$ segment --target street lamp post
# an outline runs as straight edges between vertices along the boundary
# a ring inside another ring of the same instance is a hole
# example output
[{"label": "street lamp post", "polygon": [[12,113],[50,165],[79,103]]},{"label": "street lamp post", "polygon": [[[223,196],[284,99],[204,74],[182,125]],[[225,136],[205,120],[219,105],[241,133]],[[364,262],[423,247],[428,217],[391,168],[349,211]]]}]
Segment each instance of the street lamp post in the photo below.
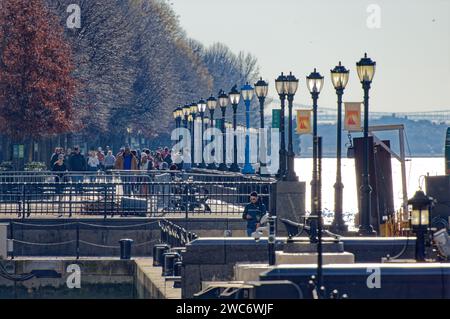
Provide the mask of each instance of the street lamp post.
[{"label": "street lamp post", "polygon": [[335,190],[334,215],[334,219],[330,229],[337,233],[347,232],[347,227],[343,219],[343,186],[341,172],[341,164],[342,132],[342,98],[344,91],[349,79],[349,72],[339,61],[339,65],[334,68],[331,72],[331,79],[337,95],[337,131],[336,168],[336,181],[334,185]]},{"label": "street lamp post", "polygon": [[375,235],[376,233],[371,224],[371,195],[372,189],[370,185],[369,166],[369,146],[368,131],[369,121],[368,117],[369,109],[369,92],[375,72],[376,63],[367,57],[367,52],[364,56],[357,64],[356,63],[358,76],[362,84],[364,92],[364,139],[363,162],[362,184],[361,189],[362,194],[361,199],[361,205],[360,219],[361,223],[358,230],[359,235]]},{"label": "street lamp post", "polygon": [[288,118],[289,122],[288,129],[288,146],[287,173],[285,179],[287,181],[298,181],[298,178],[295,172],[294,165],[295,154],[293,148],[293,119],[292,110],[293,106],[294,96],[298,88],[299,81],[291,72],[289,76],[287,76],[288,85],[287,89],[288,89],[287,95],[288,101]]},{"label": "street lamp post", "polygon": [[202,99],[197,103],[198,110],[200,114],[201,123],[200,124],[200,132],[201,152],[201,162],[198,167],[203,169],[206,168],[206,167],[203,154],[204,150],[204,146],[203,137],[204,132],[203,128],[206,108],[206,102]]},{"label": "street lamp post", "polygon": [[195,167],[198,165],[195,161],[195,123],[197,116],[198,108],[197,103],[193,102],[190,106],[190,116],[192,117],[191,126],[191,167]]},{"label": "street lamp post", "polygon": [[[183,115],[183,111],[181,107],[178,107],[173,111],[173,115],[175,119],[176,128],[177,130],[181,127],[181,123]],[[178,144],[180,141],[180,137],[179,135],[176,141]]]},{"label": "street lamp post", "polygon": [[258,98],[260,106],[260,127],[259,150],[259,175],[265,175],[265,168],[267,164],[266,155],[265,127],[264,126],[264,107],[265,99],[268,93],[268,83],[261,78],[255,85],[255,93]]},{"label": "street lamp post", "polygon": [[280,139],[279,162],[279,169],[277,175],[279,179],[283,179],[286,174],[286,156],[287,150],[286,152],[285,137],[285,104],[286,96],[288,92],[288,82],[286,76],[282,73],[275,81],[275,86],[281,102],[280,125]]},{"label": "street lamp post", "polygon": [[[189,121],[190,109],[190,105],[184,105],[182,109],[183,115],[184,116],[183,123],[184,128],[187,130],[189,129],[188,127]],[[181,167],[185,169],[186,167],[187,169],[186,164],[183,158],[183,160],[181,163]],[[184,148],[183,151],[184,153]],[[190,141],[189,142],[190,144]],[[185,146],[185,143],[184,144]],[[184,159],[184,156],[183,157]]]},{"label": "street lamp post", "polygon": [[230,102],[231,102],[233,110],[233,162],[229,170],[232,172],[239,172],[240,168],[238,164],[237,147],[237,136],[236,132],[237,124],[237,109],[240,99],[241,94],[238,89],[236,85],[234,85],[229,93]]},{"label": "street lamp post", "polygon": [[250,131],[250,104],[254,94],[254,88],[247,82],[241,89],[242,94],[245,106],[246,106],[246,121],[245,144],[245,163],[241,173],[245,174],[254,174],[255,170],[250,163],[250,135],[249,137]]},{"label": "street lamp post", "polygon": [[[215,97],[212,96],[207,99],[207,106],[209,110],[210,114],[210,127],[211,129],[214,128],[214,113],[215,109],[217,106],[217,101]],[[208,164],[207,168],[210,169],[217,169],[217,168],[214,162],[212,161]],[[211,140],[212,142],[212,138],[211,136]]]},{"label": "street lamp post", "polygon": [[415,257],[417,261],[425,261],[425,236],[427,232],[430,221],[430,208],[434,199],[425,194],[422,190],[418,190],[415,194],[414,197],[408,200],[408,205],[411,205],[411,224],[412,228],[416,235]]},{"label": "street lamp post", "polygon": [[311,187],[311,214],[313,217],[311,220],[311,241],[316,241],[315,233],[317,232],[318,201],[317,186],[318,173],[317,172],[318,143],[317,130],[317,101],[324,82],[324,77],[314,69],[314,71],[310,75],[306,77],[307,81],[307,87],[312,96],[313,102],[313,165]]},{"label": "street lamp post", "polygon": [[226,109],[229,104],[229,98],[227,94],[223,91],[220,91],[218,96],[219,104],[222,114],[222,120],[220,124],[221,124],[222,137],[223,144],[222,145],[222,161],[219,166],[219,170],[222,171],[227,171],[228,169],[226,162],[226,137],[225,132],[226,134],[225,123]]}]

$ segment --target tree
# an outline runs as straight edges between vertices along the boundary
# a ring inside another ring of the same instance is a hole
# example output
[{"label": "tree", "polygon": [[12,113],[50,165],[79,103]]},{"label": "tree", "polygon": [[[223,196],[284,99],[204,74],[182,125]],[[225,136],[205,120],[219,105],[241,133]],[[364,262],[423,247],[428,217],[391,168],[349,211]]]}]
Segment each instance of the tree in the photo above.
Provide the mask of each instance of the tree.
[{"label": "tree", "polygon": [[76,82],[72,76],[73,68],[70,45],[64,40],[62,28],[58,25],[57,20],[47,9],[42,0],[1,0],[0,5],[0,125],[5,133],[17,140],[22,140],[27,138],[67,132],[73,129],[72,117],[73,113],[73,99],[76,87]]}]

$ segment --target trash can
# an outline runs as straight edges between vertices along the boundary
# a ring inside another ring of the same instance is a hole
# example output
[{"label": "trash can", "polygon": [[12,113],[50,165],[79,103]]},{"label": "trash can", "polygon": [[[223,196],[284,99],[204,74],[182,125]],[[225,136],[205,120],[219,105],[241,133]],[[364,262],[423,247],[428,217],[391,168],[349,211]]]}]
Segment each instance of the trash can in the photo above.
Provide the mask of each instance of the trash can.
[{"label": "trash can", "polygon": [[153,266],[163,266],[164,263],[163,254],[169,251],[170,247],[169,245],[165,244],[155,244],[153,248]]},{"label": "trash can", "polygon": [[120,259],[125,260],[129,260],[131,257],[131,246],[133,242],[133,240],[131,239],[121,239],[120,241],[119,239],[120,247]]}]

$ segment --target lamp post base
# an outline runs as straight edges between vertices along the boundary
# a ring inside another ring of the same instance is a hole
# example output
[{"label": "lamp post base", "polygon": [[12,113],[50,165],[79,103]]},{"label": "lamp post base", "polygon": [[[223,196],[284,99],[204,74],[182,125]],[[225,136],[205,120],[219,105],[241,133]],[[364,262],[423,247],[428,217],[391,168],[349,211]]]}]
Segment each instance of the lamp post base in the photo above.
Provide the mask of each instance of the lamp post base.
[{"label": "lamp post base", "polygon": [[221,163],[219,166],[219,171],[228,171],[228,167],[225,163]]},{"label": "lamp post base", "polygon": [[230,166],[229,171],[234,172],[240,172],[240,168],[238,164],[236,163],[234,163]]},{"label": "lamp post base", "polygon": [[364,226],[360,225],[358,231],[358,235],[361,236],[377,236],[377,234],[375,230],[373,229],[372,225]]},{"label": "lamp post base", "polygon": [[206,164],[204,163],[202,163],[197,166],[197,167],[201,169],[206,169]]},{"label": "lamp post base", "polygon": [[287,175],[285,176],[283,180],[293,182],[298,182],[299,180],[299,179],[295,172],[293,171],[288,171]]},{"label": "lamp post base", "polygon": [[348,232],[348,226],[343,223],[335,223],[335,221],[333,221],[333,222],[329,228],[329,230],[333,233],[341,234],[344,233]]},{"label": "lamp post base", "polygon": [[243,170],[242,168],[242,173],[245,174],[255,174],[255,171],[251,164],[247,163],[244,166]]}]

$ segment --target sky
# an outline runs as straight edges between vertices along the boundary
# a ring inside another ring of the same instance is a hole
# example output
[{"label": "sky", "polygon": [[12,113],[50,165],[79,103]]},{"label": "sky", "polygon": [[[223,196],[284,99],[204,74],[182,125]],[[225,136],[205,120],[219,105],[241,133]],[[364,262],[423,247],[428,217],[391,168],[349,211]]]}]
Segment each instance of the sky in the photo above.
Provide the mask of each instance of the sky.
[{"label": "sky", "polygon": [[325,84],[319,99],[319,106],[332,107],[336,105],[336,95],[330,79],[330,71],[339,61],[350,70],[350,79],[344,94],[344,101],[363,101],[363,92],[356,71],[356,62],[366,53],[378,64],[370,93],[370,109],[374,111],[403,112],[450,110],[450,0],[169,0],[188,36],[200,41],[207,46],[220,41],[236,52],[243,51],[251,53],[258,58],[261,76],[270,83],[269,95],[276,96],[274,80],[282,72],[288,73],[292,71],[301,81],[295,99],[297,103],[310,105],[311,98],[306,86],[306,76],[316,68],[325,78]]}]

